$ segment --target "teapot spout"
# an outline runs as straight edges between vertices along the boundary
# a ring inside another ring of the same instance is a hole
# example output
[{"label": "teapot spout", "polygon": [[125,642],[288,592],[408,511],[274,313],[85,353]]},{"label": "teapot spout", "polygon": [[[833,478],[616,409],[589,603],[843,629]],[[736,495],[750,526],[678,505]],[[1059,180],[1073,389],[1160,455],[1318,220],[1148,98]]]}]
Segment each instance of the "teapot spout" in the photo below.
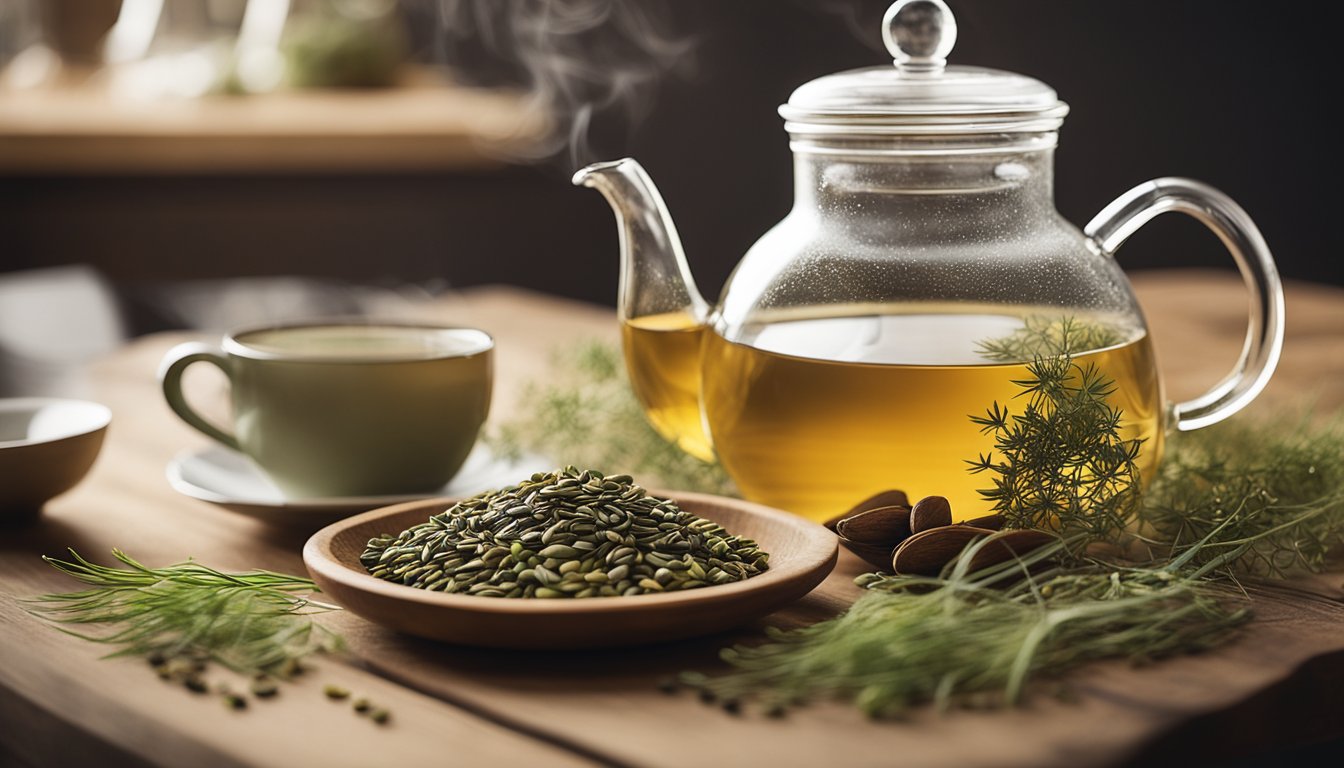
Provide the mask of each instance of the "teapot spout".
[{"label": "teapot spout", "polygon": [[574,175],[574,184],[599,189],[616,213],[620,243],[620,269],[618,303],[626,368],[632,390],[654,430],[685,452],[706,462],[714,459],[712,444],[701,415],[701,342],[708,320],[708,309],[692,279],[677,232],[659,192],[642,167],[631,158],[589,165]]},{"label": "teapot spout", "polygon": [[681,314],[694,324],[702,324],[707,320],[708,308],[692,278],[678,234],[661,195],[642,166],[631,157],[593,164],[578,171],[572,178],[573,184],[597,189],[606,199],[616,215],[620,246],[620,272],[618,288],[618,308],[622,321],[653,315]]}]

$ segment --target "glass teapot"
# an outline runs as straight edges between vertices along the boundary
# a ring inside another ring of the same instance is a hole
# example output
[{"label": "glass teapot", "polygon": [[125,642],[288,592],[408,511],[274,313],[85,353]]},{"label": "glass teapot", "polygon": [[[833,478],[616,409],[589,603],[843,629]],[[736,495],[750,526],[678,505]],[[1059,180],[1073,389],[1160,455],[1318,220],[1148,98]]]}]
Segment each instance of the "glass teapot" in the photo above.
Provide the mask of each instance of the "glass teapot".
[{"label": "glass teapot", "polygon": [[[1197,181],[1165,177],[1139,185],[1108,205],[1081,232],[1054,209],[1052,155],[1067,107],[1047,85],[1019,74],[945,64],[956,38],[956,22],[943,0],[899,0],[884,16],[884,38],[896,64],[838,73],[806,83],[781,108],[795,164],[795,202],[789,214],[756,242],[731,275],[716,306],[707,305],[696,289],[665,203],[640,165],[629,158],[582,168],[573,182],[600,190],[615,210],[621,237],[619,308],[626,362],[635,392],[656,430],[698,458],[718,458],[746,497],[818,520],[830,518],[877,491],[901,487],[913,499],[932,494],[948,496],[957,520],[986,514],[989,505],[976,490],[990,485],[965,463],[993,449],[992,439],[968,418],[997,402],[1011,409],[1033,356],[1068,351],[1079,365],[1093,364],[1115,384],[1108,404],[1121,411],[1123,437],[1143,439],[1136,463],[1141,478],[1152,477],[1168,430],[1194,430],[1224,419],[1253,400],[1273,372],[1283,340],[1283,292],[1270,251],[1253,222],[1232,199]],[[1233,372],[1205,394],[1188,402],[1166,404],[1144,318],[1113,253],[1142,224],[1168,210],[1193,215],[1217,234],[1235,259],[1252,293],[1246,346]]]}]

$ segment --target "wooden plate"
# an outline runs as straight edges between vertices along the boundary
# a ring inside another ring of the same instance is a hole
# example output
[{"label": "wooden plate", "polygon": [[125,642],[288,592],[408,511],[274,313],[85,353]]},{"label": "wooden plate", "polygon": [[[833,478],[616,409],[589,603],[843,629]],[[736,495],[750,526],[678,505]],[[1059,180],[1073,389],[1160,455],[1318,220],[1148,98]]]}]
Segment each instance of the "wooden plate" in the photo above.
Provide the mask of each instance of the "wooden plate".
[{"label": "wooden plate", "polygon": [[837,561],[837,538],[821,526],[784,512],[756,504],[707,494],[654,492],[677,501],[683,509],[721,524],[730,532],[754,539],[771,557],[768,571],[745,581],[664,594],[556,600],[495,598],[433,592],[389,582],[369,575],[358,559],[370,538],[382,533],[398,533],[451,506],[452,499],[421,500],[382,508],[337,522],[311,536],[302,555],[309,571],[324,593],[352,612],[374,622],[411,635],[473,646],[525,649],[565,649],[634,645],[705,635],[750,621],[806,595],[828,575]]}]

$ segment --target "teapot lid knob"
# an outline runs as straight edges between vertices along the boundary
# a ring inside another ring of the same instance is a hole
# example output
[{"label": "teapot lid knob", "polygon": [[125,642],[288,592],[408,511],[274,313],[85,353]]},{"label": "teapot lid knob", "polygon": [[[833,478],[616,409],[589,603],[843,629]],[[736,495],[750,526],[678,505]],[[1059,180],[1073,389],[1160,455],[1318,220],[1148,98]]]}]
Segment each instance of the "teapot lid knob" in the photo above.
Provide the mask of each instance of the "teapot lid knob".
[{"label": "teapot lid knob", "polygon": [[939,73],[945,68],[947,56],[955,45],[957,34],[957,25],[951,10],[943,0],[899,0],[890,6],[884,17],[883,39],[899,70],[915,73]]}]

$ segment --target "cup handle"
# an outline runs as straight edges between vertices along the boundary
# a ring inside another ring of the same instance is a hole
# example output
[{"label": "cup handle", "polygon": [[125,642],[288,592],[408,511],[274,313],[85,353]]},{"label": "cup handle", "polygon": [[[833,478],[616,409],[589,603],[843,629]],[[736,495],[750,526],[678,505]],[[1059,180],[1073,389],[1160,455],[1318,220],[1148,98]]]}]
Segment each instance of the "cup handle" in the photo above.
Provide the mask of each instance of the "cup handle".
[{"label": "cup handle", "polygon": [[1251,294],[1248,331],[1239,361],[1230,373],[1204,395],[1172,406],[1173,424],[1178,431],[1191,431],[1222,421],[1250,403],[1266,385],[1277,364],[1283,344],[1285,312],[1284,295],[1275,263],[1263,236],[1247,213],[1227,195],[1205,184],[1189,179],[1167,177],[1145,182],[1120,196],[1095,216],[1083,231],[1098,250],[1110,257],[1136,230],[1161,213],[1177,211],[1194,217],[1215,233],[1233,256]]},{"label": "cup handle", "polygon": [[160,368],[159,375],[164,395],[171,409],[188,424],[209,437],[237,451],[241,451],[237,438],[206,420],[188,404],[181,388],[181,379],[187,367],[196,362],[208,362],[220,369],[233,383],[228,359],[208,345],[197,342],[189,342],[177,345],[167,353]]}]

